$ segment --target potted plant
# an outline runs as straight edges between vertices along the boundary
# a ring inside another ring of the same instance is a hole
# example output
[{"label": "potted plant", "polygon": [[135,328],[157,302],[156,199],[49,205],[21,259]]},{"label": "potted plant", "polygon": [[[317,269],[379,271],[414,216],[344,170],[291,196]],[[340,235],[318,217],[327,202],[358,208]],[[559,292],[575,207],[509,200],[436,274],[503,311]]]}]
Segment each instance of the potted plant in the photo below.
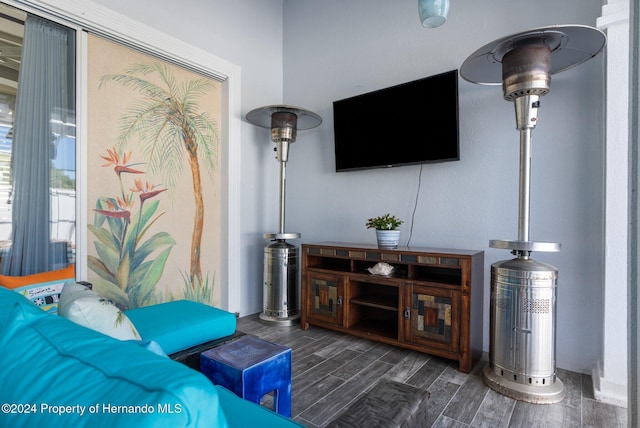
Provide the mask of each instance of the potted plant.
[{"label": "potted plant", "polygon": [[378,246],[382,248],[397,248],[399,243],[400,231],[399,226],[404,222],[395,216],[388,213],[381,216],[369,218],[366,223],[366,227],[375,229]]}]

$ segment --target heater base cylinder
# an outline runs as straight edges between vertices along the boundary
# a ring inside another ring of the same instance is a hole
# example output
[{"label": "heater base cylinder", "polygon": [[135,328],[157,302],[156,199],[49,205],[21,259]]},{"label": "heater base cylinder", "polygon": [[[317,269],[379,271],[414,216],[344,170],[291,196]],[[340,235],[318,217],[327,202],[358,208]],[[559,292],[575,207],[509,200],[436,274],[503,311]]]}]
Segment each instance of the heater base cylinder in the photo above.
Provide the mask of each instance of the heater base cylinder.
[{"label": "heater base cylinder", "polygon": [[483,382],[492,389],[501,394],[517,400],[537,404],[552,404],[562,401],[565,395],[564,386],[561,380],[557,378],[554,383],[546,386],[532,386],[511,381],[495,373],[489,362],[483,368]]},{"label": "heater base cylinder", "polygon": [[271,326],[291,326],[295,325],[299,323],[300,317],[300,313],[294,316],[288,317],[276,317],[270,316],[263,312],[259,314],[259,321],[263,324]]},{"label": "heater base cylinder", "polygon": [[484,372],[485,383],[493,389],[512,398],[533,403],[550,403],[560,401],[565,397],[562,384],[556,376],[555,357],[555,334],[557,269],[547,264],[538,262],[527,257],[519,257],[515,259],[494,263],[491,268],[490,325],[490,338],[489,363]]},{"label": "heater base cylinder", "polygon": [[277,241],[264,248],[264,276],[263,305],[264,311],[259,315],[260,321],[266,324],[286,326],[295,324],[300,319],[300,310],[298,300],[298,283],[297,278],[298,250],[295,246],[283,241]]}]

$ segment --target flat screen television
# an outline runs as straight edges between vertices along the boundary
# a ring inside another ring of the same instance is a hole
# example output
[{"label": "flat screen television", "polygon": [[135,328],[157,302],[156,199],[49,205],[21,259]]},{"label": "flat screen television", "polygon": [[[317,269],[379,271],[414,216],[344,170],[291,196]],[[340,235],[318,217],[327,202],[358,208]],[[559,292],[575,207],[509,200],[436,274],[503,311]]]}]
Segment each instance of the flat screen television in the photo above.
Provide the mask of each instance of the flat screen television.
[{"label": "flat screen television", "polygon": [[459,160],[458,91],[458,69],[333,102],[334,126],[334,136],[336,171],[347,171]]}]

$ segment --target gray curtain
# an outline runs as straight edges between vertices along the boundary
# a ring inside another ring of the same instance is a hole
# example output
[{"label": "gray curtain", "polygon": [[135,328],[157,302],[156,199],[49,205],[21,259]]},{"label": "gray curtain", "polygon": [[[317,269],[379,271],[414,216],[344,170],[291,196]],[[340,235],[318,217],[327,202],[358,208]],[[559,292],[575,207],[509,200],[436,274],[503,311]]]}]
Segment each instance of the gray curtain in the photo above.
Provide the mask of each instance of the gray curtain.
[{"label": "gray curtain", "polygon": [[30,14],[25,21],[25,30],[14,122],[14,135],[12,143],[12,177],[13,195],[11,248],[8,255],[2,259],[1,272],[6,275],[28,275],[51,270],[52,266],[60,266],[56,259],[63,255],[51,244],[50,223],[50,173],[56,137],[54,125],[65,118],[60,116],[69,110],[73,87],[69,82],[75,81],[68,75],[74,68],[69,63],[69,39],[74,37],[67,28]]}]

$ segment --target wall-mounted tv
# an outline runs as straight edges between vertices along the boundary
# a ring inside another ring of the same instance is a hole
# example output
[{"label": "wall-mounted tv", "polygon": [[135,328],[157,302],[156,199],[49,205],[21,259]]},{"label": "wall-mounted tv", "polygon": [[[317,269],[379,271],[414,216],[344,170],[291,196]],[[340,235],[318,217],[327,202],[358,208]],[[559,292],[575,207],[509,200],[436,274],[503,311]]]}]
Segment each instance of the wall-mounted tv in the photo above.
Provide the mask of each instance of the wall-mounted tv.
[{"label": "wall-mounted tv", "polygon": [[458,69],[333,102],[336,172],[345,171],[459,160],[458,91]]}]

